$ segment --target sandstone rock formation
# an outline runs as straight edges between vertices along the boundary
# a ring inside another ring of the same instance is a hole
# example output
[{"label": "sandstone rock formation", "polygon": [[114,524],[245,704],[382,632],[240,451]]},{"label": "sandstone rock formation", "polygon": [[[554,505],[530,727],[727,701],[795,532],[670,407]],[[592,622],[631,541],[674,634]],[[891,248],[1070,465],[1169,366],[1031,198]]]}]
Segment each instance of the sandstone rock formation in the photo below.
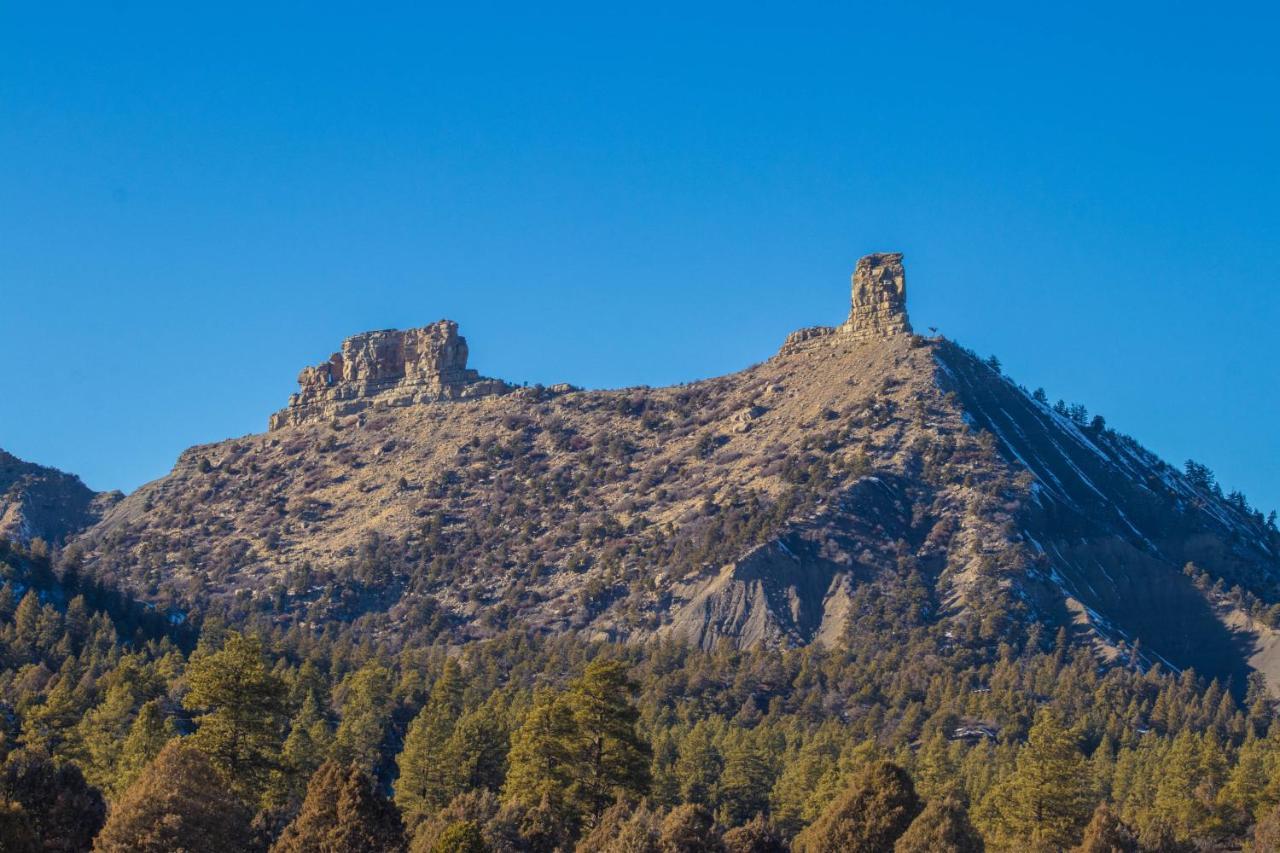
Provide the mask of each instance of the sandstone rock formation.
[{"label": "sandstone rock formation", "polygon": [[852,302],[850,316],[840,331],[860,339],[880,338],[911,331],[906,308],[905,276],[901,253],[878,253],[865,256],[858,261],[852,277]]},{"label": "sandstone rock formation", "polygon": [[467,398],[504,393],[513,389],[506,382],[482,377],[467,366],[468,349],[455,321],[442,320],[427,326],[408,330],[385,330],[362,333],[345,339],[340,350],[322,364],[304,369],[298,377],[300,391],[292,395],[287,407],[271,416],[269,425],[272,430],[309,421],[354,414],[376,404],[400,406],[429,401]]},{"label": "sandstone rock formation", "polygon": [[816,326],[803,328],[789,334],[780,350],[784,353],[806,348],[818,341],[839,342],[852,340],[856,342],[870,341],[912,331],[906,307],[905,276],[901,253],[874,253],[862,257],[856,264],[852,279],[851,309],[847,321],[838,327]]}]

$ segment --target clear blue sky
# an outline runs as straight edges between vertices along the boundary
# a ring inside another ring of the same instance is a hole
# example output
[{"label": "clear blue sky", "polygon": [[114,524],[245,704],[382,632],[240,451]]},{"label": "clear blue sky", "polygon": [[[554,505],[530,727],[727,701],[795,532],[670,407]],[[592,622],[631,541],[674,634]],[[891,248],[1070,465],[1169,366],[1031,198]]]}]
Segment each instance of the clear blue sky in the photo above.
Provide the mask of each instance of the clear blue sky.
[{"label": "clear blue sky", "polygon": [[1265,509],[1279,506],[1280,136],[1280,22],[1266,4],[1177,4],[775,4],[705,4],[468,4],[72,3],[45,0],[0,8],[0,448],[78,473],[93,487],[129,489],[166,472],[183,447],[265,429],[267,414],[284,404],[300,367],[324,359],[347,333],[457,318],[471,344],[474,367],[505,379],[603,386],[669,383],[728,372],[769,356],[792,328],[842,319],[853,261],[868,250],[905,251],[912,318],[1002,361],[1019,382],[1086,405],[1174,462],[1195,456]]}]

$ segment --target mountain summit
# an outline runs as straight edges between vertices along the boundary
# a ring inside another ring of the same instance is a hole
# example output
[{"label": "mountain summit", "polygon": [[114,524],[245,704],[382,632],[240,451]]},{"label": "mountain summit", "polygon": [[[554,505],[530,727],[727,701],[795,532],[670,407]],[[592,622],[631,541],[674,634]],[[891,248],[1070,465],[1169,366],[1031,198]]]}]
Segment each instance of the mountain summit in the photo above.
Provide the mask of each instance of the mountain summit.
[{"label": "mountain summit", "polygon": [[673,387],[584,392],[569,386],[518,388],[467,369],[467,347],[454,322],[356,335],[324,364],[304,370],[289,406],[272,417],[270,432],[189,449],[169,474],[130,495],[76,541],[88,569],[176,611],[211,610],[288,625],[338,619],[373,637],[463,643],[514,627],[630,642],[661,636],[701,645],[784,646],[838,642],[849,633],[889,630],[870,616],[868,598],[890,578],[918,584],[927,617],[991,642],[1048,628],[1094,648],[1101,661],[1192,667],[1242,687],[1253,671],[1280,683],[1280,638],[1265,602],[1280,601],[1280,533],[1242,500],[1224,496],[1205,476],[1180,472],[1078,407],[1052,406],[956,343],[911,333],[901,254],[875,254],[856,263],[847,321],[793,332],[775,357],[734,374]]}]

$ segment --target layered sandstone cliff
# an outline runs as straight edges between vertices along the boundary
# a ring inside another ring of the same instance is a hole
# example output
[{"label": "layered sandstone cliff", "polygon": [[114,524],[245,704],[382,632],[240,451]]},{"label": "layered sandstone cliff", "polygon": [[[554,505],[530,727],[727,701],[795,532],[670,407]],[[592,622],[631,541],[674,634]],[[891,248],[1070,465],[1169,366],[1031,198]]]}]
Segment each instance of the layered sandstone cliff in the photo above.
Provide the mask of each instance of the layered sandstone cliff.
[{"label": "layered sandstone cliff", "polygon": [[269,426],[272,430],[309,421],[351,415],[375,405],[402,406],[423,402],[477,397],[510,391],[513,387],[500,380],[485,378],[467,367],[468,348],[454,321],[442,320],[421,328],[365,332],[345,339],[340,350],[322,364],[305,368],[298,377],[300,391],[292,395],[287,407],[271,416]]}]

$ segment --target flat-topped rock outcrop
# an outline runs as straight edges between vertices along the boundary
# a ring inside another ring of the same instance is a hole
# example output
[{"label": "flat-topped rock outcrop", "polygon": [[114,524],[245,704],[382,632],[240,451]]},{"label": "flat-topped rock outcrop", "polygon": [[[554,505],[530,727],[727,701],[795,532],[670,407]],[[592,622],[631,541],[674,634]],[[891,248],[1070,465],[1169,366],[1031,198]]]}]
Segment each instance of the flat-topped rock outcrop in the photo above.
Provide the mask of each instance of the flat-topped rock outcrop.
[{"label": "flat-topped rock outcrop", "polygon": [[305,368],[298,377],[300,390],[291,396],[287,407],[271,416],[269,426],[272,430],[317,419],[327,419],[354,414],[376,403],[390,406],[475,397],[505,393],[514,388],[503,381],[479,376],[478,372],[467,367],[468,348],[454,321],[442,320],[421,328],[364,332],[345,339],[340,350],[322,364]]}]

